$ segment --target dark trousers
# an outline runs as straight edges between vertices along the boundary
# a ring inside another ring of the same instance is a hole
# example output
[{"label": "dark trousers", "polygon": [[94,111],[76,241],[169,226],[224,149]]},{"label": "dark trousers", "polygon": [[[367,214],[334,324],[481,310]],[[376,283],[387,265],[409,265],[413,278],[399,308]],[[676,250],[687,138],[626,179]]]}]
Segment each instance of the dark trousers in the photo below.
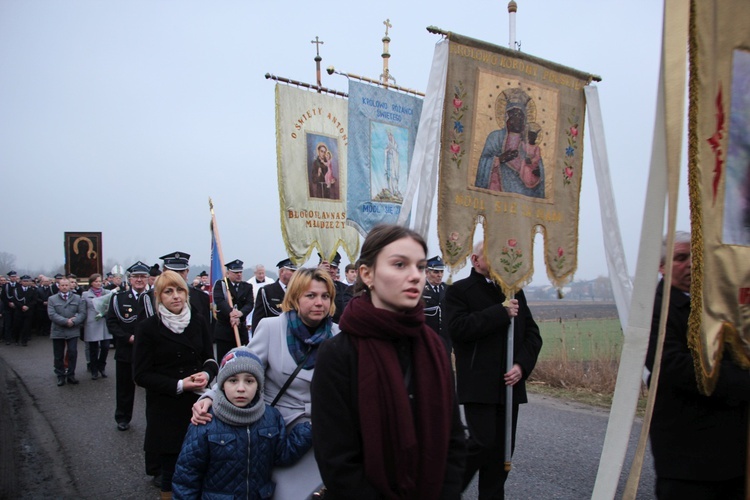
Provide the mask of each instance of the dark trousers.
[{"label": "dark trousers", "polygon": [[224,356],[232,349],[237,347],[235,340],[229,341],[218,339],[216,341],[216,358],[219,364]]},{"label": "dark trousers", "polygon": [[15,309],[11,309],[10,307],[6,307],[3,311],[3,336],[6,344],[10,344],[13,340],[13,325],[14,321]]},{"label": "dark trousers", "polygon": [[[504,468],[505,424],[505,405],[467,403],[463,405],[469,436],[467,443],[467,452],[463,483],[463,490],[471,482],[476,472],[479,471],[479,479],[478,496],[479,500],[489,500],[504,499],[504,485],[508,475]],[[512,434],[512,441],[511,450],[514,450],[518,411],[518,405],[513,403]]]},{"label": "dark trousers", "polygon": [[657,477],[656,484],[656,497],[660,500],[737,500],[746,499],[745,490],[744,477],[740,476],[729,480],[719,481],[695,481],[664,478]]},{"label": "dark trousers", "polygon": [[14,331],[13,336],[16,342],[20,342],[25,345],[28,343],[31,335],[31,329],[33,318],[33,308],[26,311],[16,311],[14,315]]},{"label": "dark trousers", "polygon": [[104,373],[107,361],[110,344],[110,340],[108,338],[107,340],[88,342],[89,348],[90,370],[92,374]]},{"label": "dark trousers", "polygon": [[135,390],[135,384],[133,380],[132,367],[131,363],[123,361],[116,361],[116,404],[115,419],[117,423],[129,423],[132,418]]},{"label": "dark trousers", "polygon": [[[53,338],[54,371],[57,376],[74,376],[75,372],[77,356],[78,337],[71,337],[73,338],[61,339]],[[65,363],[67,357],[67,371]]]},{"label": "dark trousers", "polygon": [[161,464],[161,492],[172,492],[172,481],[178,456],[178,454],[161,454],[159,456]]}]

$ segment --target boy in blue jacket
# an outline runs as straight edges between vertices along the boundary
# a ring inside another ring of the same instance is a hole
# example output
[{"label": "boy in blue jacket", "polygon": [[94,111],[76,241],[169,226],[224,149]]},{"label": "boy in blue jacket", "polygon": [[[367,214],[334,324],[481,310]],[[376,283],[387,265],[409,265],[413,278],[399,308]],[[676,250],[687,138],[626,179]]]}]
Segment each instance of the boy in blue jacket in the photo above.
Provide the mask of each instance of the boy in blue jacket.
[{"label": "boy in blue jacket", "polygon": [[184,440],[173,478],[173,499],[200,499],[222,498],[264,499],[273,497],[275,485],[271,479],[273,467],[277,465],[291,465],[309,450],[312,444],[311,425],[307,423],[297,425],[287,434],[283,418],[277,410],[263,401],[264,373],[261,360],[246,348],[241,347],[230,350],[222,360],[217,379],[218,388],[211,411],[216,416],[206,425],[191,425]]}]

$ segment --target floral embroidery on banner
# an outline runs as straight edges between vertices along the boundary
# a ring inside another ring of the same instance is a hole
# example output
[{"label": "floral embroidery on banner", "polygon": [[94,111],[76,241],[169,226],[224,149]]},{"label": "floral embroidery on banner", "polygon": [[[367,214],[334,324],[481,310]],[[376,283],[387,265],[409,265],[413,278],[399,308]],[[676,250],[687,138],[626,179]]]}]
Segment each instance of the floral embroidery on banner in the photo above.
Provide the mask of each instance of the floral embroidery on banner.
[{"label": "floral embroidery on banner", "polygon": [[566,256],[565,255],[564,250],[562,247],[558,247],[557,251],[557,255],[554,257],[553,262],[557,271],[562,270],[566,260]]},{"label": "floral embroidery on banner", "polygon": [[575,157],[578,147],[578,138],[579,132],[577,119],[570,117],[568,119],[569,127],[566,131],[567,139],[567,147],[565,148],[564,167],[562,170],[564,186],[572,183],[572,179],[575,171],[574,162]]},{"label": "floral embroidery on banner", "polygon": [[502,257],[499,261],[503,264],[503,268],[505,272],[511,275],[517,272],[523,264],[523,259],[522,261],[523,254],[521,250],[517,248],[517,239],[509,239],[507,242],[507,246],[503,246],[501,253]]},{"label": "floral embroidery on banner", "polygon": [[454,88],[454,97],[452,101],[452,109],[450,119],[453,125],[451,132],[451,139],[450,150],[452,163],[459,169],[465,152],[463,146],[464,140],[463,136],[464,130],[464,125],[462,121],[464,114],[468,108],[464,101],[466,96],[466,93],[463,87],[463,82],[459,81]]},{"label": "floral embroidery on banner", "polygon": [[463,249],[462,245],[458,243],[459,237],[459,233],[454,231],[455,232],[451,232],[446,242],[446,254],[450,257],[452,262],[458,258],[460,254]]}]

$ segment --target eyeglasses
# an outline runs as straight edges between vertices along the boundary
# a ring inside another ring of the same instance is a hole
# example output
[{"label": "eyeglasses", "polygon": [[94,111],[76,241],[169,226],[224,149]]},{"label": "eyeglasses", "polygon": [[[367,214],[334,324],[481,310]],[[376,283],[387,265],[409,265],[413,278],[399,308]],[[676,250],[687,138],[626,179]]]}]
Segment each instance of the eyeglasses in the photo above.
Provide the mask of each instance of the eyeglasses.
[{"label": "eyeglasses", "polygon": [[147,279],[148,277],[149,276],[141,275],[132,275],[131,278],[136,280],[139,279]]}]

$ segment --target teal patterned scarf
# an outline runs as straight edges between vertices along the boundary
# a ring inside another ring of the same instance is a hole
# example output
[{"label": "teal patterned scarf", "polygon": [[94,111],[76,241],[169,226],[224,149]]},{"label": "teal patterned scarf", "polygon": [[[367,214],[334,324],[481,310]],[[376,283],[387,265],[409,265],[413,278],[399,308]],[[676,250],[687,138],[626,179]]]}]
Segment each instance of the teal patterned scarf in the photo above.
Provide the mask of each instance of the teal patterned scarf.
[{"label": "teal patterned scarf", "polygon": [[309,329],[301,320],[296,312],[292,310],[286,313],[288,318],[287,337],[287,342],[290,353],[298,365],[309,351],[309,354],[303,366],[304,369],[310,369],[314,368],[318,347],[323,341],[331,337],[332,322],[332,318],[329,316],[320,323],[315,332],[311,334]]}]

